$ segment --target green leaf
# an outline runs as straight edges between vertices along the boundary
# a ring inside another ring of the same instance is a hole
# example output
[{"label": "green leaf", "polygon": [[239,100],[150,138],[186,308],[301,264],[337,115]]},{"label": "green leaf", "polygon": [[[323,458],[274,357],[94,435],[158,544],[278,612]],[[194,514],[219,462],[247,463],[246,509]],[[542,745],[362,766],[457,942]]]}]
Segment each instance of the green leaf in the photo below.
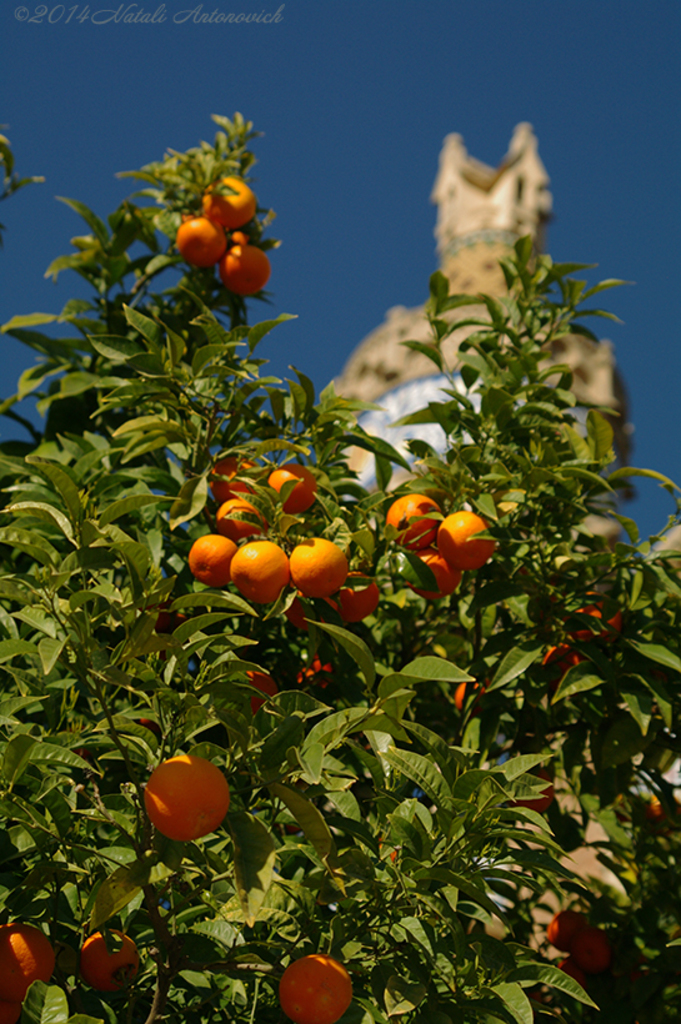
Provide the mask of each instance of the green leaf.
[{"label": "green leaf", "polygon": [[269,787],[273,796],[280,799],[290,812],[321,859],[325,862],[331,854],[335,854],[335,844],[327,823],[318,808],[299,791],[279,783],[274,783]]},{"label": "green leaf", "polygon": [[21,655],[25,655],[38,656],[38,650],[35,645],[27,641],[16,639],[18,640],[8,640],[0,641],[0,663],[10,660],[15,657]]},{"label": "green leaf", "polygon": [[122,866],[115,870],[99,887],[90,916],[89,926],[90,932],[98,931],[101,926],[135,898],[143,886],[148,883],[153,862],[150,857],[146,862],[136,861],[129,865]]},{"label": "green leaf", "polygon": [[471,681],[475,678],[443,657],[426,656],[414,660],[402,668],[399,675],[422,680],[438,680],[454,682],[464,682]]},{"label": "green leaf", "polygon": [[592,453],[595,460],[599,461],[607,455],[612,449],[614,434],[613,429],[604,416],[592,408],[588,413],[587,418],[587,433],[589,440]]},{"label": "green leaf", "polygon": [[411,984],[393,974],[387,981],[384,991],[384,1002],[389,1019],[413,1012],[425,997],[427,990],[426,986],[418,983]]},{"label": "green leaf", "polygon": [[275,861],[275,846],[271,835],[263,823],[251,814],[244,812],[228,814],[226,821],[234,846],[234,866],[236,887],[245,922],[248,927],[253,927],[272,881]]},{"label": "green leaf", "polygon": [[47,477],[54,486],[62,498],[70,514],[71,523],[75,525],[80,521],[82,509],[78,488],[69,475],[61,466],[37,456],[30,455],[26,457],[26,462],[37,467],[40,473]]},{"label": "green leaf", "polygon": [[105,506],[99,518],[99,525],[103,527],[121,517],[146,506],[165,502],[172,501],[172,497],[149,494],[137,494],[117,500]]},{"label": "green leaf", "polygon": [[208,486],[206,476],[192,477],[183,484],[177,497],[171,506],[169,520],[170,529],[174,530],[177,526],[189,521],[199,515],[205,506],[208,498]]},{"label": "green leaf", "polygon": [[552,705],[574,694],[589,691],[603,685],[604,680],[594,673],[594,665],[590,661],[572,666],[562,679],[551,700]]},{"label": "green leaf", "polygon": [[528,667],[538,660],[542,653],[543,647],[533,645],[522,644],[507,652],[497,669],[493,678],[487,688],[488,692],[502,688],[526,671]]},{"label": "green leaf", "polygon": [[412,350],[418,352],[435,364],[440,371],[443,372],[443,362],[441,353],[434,345],[412,340],[399,342],[400,344]]},{"label": "green leaf", "polygon": [[643,751],[650,744],[652,737],[642,735],[638,725],[631,717],[621,718],[612,725],[606,734],[601,751],[601,763],[605,766],[610,767],[624,764]]},{"label": "green leaf", "polygon": [[315,627],[327,633],[336,639],[341,646],[347,651],[356,663],[363,674],[368,688],[372,687],[375,680],[375,670],[374,661],[370,651],[366,644],[361,638],[341,627],[321,622],[315,622]]},{"label": "green leaf", "polygon": [[163,328],[157,322],[142,314],[135,309],[129,306],[124,304],[123,308],[126,319],[130,326],[145,338],[150,344],[152,350],[158,352],[162,344]]},{"label": "green leaf", "polygon": [[79,201],[59,196],[56,196],[58,200],[69,206],[82,217],[93,232],[101,244],[105,247],[109,237],[109,233],[104,223],[83,203]]},{"label": "green leaf", "polygon": [[681,488],[677,485],[668,477],[656,471],[626,466],[616,470],[607,477],[607,482],[611,482],[628,479],[631,476],[640,476],[658,480],[668,489],[679,491]]},{"label": "green leaf", "polygon": [[33,1024],[66,1024],[69,1019],[69,1010],[66,994],[61,987],[54,985],[49,985],[42,981],[37,981],[31,985],[22,1006],[22,1021],[28,1020]]},{"label": "green leaf", "polygon": [[392,746],[383,755],[390,765],[408,778],[424,791],[433,802],[439,807],[445,807],[451,805],[452,799],[452,792],[444,777],[435,765],[432,759],[414,752],[408,752]]},{"label": "green leaf", "polygon": [[345,435],[338,439],[338,444],[359,447],[376,455],[383,457],[396,464],[411,473],[411,468],[409,464],[405,459],[392,445],[380,438],[369,435],[358,431]]},{"label": "green leaf", "polygon": [[660,645],[643,643],[631,640],[630,645],[642,655],[648,659],[672,669],[677,672],[681,672],[681,659],[666,648]]},{"label": "green leaf", "polygon": [[132,356],[141,354],[145,351],[139,344],[125,337],[110,335],[88,335],[89,342],[96,351],[114,364],[124,363]]},{"label": "green leaf", "polygon": [[298,318],[291,314],[283,313],[274,320],[264,321],[253,326],[248,333],[248,340],[249,352],[252,353],[261,340],[276,326],[289,320]]},{"label": "green leaf", "polygon": [[598,1009],[597,1005],[573,978],[557,967],[546,966],[539,964],[522,965],[507,975],[507,981],[511,983],[525,983],[525,987],[533,987],[538,984],[545,984],[569,995],[584,1004]]},{"label": "green leaf", "polygon": [[514,1018],[520,1024],[533,1024],[534,1018],[534,1014],[530,1001],[519,984],[511,982],[504,982],[493,986],[492,989],[503,1001]]},{"label": "green leaf", "polygon": [[59,640],[49,638],[45,638],[39,641],[38,648],[42,664],[44,674],[48,675],[52,670],[67,642],[67,637]]},{"label": "green leaf", "polygon": [[633,284],[635,282],[630,282],[625,280],[615,279],[605,279],[584,292],[582,298],[584,300],[604,290],[620,286]]},{"label": "green leaf", "polygon": [[25,733],[18,733],[6,745],[3,760],[3,773],[8,780],[11,788],[21,776],[31,760],[31,753],[37,742],[34,738]]},{"label": "green leaf", "polygon": [[28,502],[19,502],[8,507],[5,511],[14,513],[19,512],[30,512],[37,518],[57,526],[72,543],[74,538],[72,526],[66,516],[53,506],[42,502]]}]

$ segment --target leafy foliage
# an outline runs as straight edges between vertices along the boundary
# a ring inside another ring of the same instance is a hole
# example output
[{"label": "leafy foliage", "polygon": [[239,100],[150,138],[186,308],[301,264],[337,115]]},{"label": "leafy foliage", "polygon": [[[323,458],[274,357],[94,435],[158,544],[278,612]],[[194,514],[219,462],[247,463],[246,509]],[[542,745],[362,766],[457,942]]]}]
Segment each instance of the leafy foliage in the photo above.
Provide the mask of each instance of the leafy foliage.
[{"label": "leafy foliage", "polygon": [[[428,306],[434,364],[450,378],[447,394],[408,421],[439,423],[448,437],[444,456],[414,440],[416,488],[435,497],[445,515],[467,504],[486,519],[496,555],[445,600],[424,600],[408,583],[434,588],[432,572],[397,544],[384,513],[408,482],[388,492],[393,469],[413,472],[391,445],[364,434],[355,421],[362,404],[314,387],[302,371],[286,382],[264,375],[257,344],[289,317],[247,326],[245,301],[225,293],[210,270],[181,266],[172,244],[182,212],[197,209],[204,189],[224,173],[247,174],[253,128],[238,117],[218,121],[217,140],[134,172],[155,206],[125,201],[106,223],[70,199],[91,230],[47,271],[75,270],[92,285],[92,301],[70,301],[60,315],[17,316],[2,328],[43,356],[0,407],[3,413],[33,392],[47,421],[32,443],[0,445],[2,488],[0,630],[2,763],[0,908],[4,917],[42,924],[60,951],[53,981],[31,986],[23,1020],[210,1022],[281,1021],[275,986],[290,958],[322,950],[347,964],[355,991],[346,1024],[404,1018],[409,1024],[553,1020],[662,1022],[678,1019],[681,910],[675,799],[665,773],[680,756],[681,590],[673,557],[639,540],[635,525],[617,511],[616,496],[634,470],[614,470],[610,411],[576,409],[569,368],[548,360],[554,340],[579,330],[579,304],[595,292],[569,276],[581,268],[534,255],[526,238],[503,264],[508,297],[452,296],[442,274],[432,276]],[[273,605],[253,607],[232,587],[211,589],[193,579],[186,560],[194,539],[216,528],[209,472],[225,453],[254,464],[241,475],[273,538],[288,552],[306,536],[325,536],[345,549],[352,569],[378,581],[383,596],[375,614],[351,628],[324,599],[302,599],[308,629],[296,629],[286,616],[296,594],[288,588]],[[222,829],[193,843],[177,844],[154,832],[144,811],[143,788],[153,766],[180,752],[208,757],[225,771],[233,799]],[[576,902],[607,931],[615,952],[612,972],[590,978],[588,994],[549,958],[544,921],[565,902]],[[121,927],[141,949],[142,969],[133,983],[110,998],[96,994],[78,978],[77,955],[84,933]],[[290,516],[266,479],[276,464],[304,460],[318,477],[317,500],[305,515]],[[373,451],[382,490],[362,490],[348,462],[352,445]],[[253,715],[248,670],[272,673],[280,690]],[[558,795],[545,815],[516,803],[538,797],[547,784],[534,773],[549,766]],[[588,878],[565,856],[586,850],[611,874]],[[33,329],[51,321],[67,323],[79,336],[55,340]],[[593,523],[621,522],[629,537],[610,545]],[[456,367],[447,367],[444,341],[464,326]],[[658,794],[663,815],[653,822],[645,810],[649,793]],[[179,268],[182,279],[159,293],[150,286]],[[174,620],[171,633],[158,627],[161,605]],[[578,654],[567,670],[552,649]]]}]

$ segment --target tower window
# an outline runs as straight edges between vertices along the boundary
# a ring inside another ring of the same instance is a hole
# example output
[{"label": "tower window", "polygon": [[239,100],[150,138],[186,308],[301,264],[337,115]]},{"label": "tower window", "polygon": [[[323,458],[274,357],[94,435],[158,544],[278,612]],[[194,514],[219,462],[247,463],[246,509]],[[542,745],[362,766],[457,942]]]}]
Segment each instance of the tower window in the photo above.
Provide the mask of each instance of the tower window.
[{"label": "tower window", "polygon": [[519,203],[522,201],[524,190],[524,181],[523,177],[519,176],[516,180],[516,202]]}]

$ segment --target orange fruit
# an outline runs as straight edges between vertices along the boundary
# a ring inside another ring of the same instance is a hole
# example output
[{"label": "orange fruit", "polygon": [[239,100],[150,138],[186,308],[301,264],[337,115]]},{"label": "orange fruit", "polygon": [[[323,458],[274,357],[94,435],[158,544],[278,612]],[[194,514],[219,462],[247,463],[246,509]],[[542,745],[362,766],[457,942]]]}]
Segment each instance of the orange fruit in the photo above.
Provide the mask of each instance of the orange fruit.
[{"label": "orange fruit", "polygon": [[556,914],[549,924],[547,931],[547,939],[555,947],[563,951],[570,952],[573,939],[578,931],[589,926],[585,915],[574,910],[566,909]]},{"label": "orange fruit", "polygon": [[571,957],[586,974],[598,974],[607,970],[610,965],[612,957],[611,947],[606,933],[598,927],[588,927],[577,931],[573,939],[570,952]]},{"label": "orange fruit", "polygon": [[231,571],[232,581],[240,592],[247,600],[261,604],[273,602],[278,598],[283,588],[288,585],[290,578],[289,560],[282,548],[270,541],[263,540],[249,542],[238,550],[232,562]]},{"label": "orange fruit", "polygon": [[317,481],[312,472],[306,467],[296,464],[288,464],[273,471],[268,478],[268,484],[275,490],[280,493],[284,485],[290,481],[297,480],[293,488],[283,504],[284,513],[295,514],[306,511],[314,503],[317,490]]},{"label": "orange fruit", "polygon": [[[462,711],[465,703],[469,684],[463,681],[456,689],[454,697],[454,703],[458,710]],[[475,702],[472,711],[473,714],[479,714],[478,708],[479,704],[479,699],[486,691],[486,687],[483,686],[478,697]],[[472,683],[474,691],[480,689],[480,684],[476,682]]]},{"label": "orange fruit", "polygon": [[[365,588],[355,589],[345,587],[341,589],[338,595],[338,604],[341,617],[345,622],[352,623],[361,621],[376,610],[380,600],[380,591],[375,581],[371,581]],[[347,577],[363,577],[361,572],[350,572]]]},{"label": "orange fruit", "polygon": [[220,769],[207,759],[192,755],[179,755],[163,762],[152,772],[144,791],[144,802],[147,813],[153,825],[169,839],[184,842],[194,840],[215,831],[226,815],[230,802],[230,793],[228,783]]},{"label": "orange fruit", "polygon": [[15,922],[0,926],[0,999],[10,1003],[23,1002],[29,987],[36,979],[48,983],[55,967],[55,954],[49,941],[43,932],[34,926]]},{"label": "orange fruit", "polygon": [[190,570],[196,579],[205,584],[212,587],[219,587],[226,586],[231,580],[230,570],[232,559],[237,550],[236,544],[229,538],[216,534],[208,534],[200,537],[195,541],[190,550],[188,560]]},{"label": "orange fruit", "polygon": [[[593,639],[598,636],[609,642],[614,641],[621,630],[622,624],[622,613],[618,608],[612,617],[606,622],[611,628],[603,631],[597,634],[588,629],[577,630],[569,634],[577,640],[586,642]],[[577,613],[586,614],[602,620],[603,612],[603,599],[586,606],[578,609]]]},{"label": "orange fruit", "polygon": [[255,294],[265,286],[269,279],[271,272],[271,267],[269,259],[263,250],[255,246],[248,245],[237,245],[228,250],[219,262],[218,271],[221,279],[225,287],[236,294],[244,296]]},{"label": "orange fruit", "polygon": [[398,543],[410,550],[417,550],[431,546],[436,539],[439,523],[438,519],[427,518],[427,513],[440,512],[440,508],[435,501],[423,494],[415,493],[410,493],[395,500],[389,508],[385,522],[399,531]]},{"label": "orange fruit", "polygon": [[[268,696],[273,696],[279,692],[278,687],[274,679],[268,674],[250,670],[246,672],[250,685],[257,689]],[[265,702],[266,698],[259,698],[254,695],[250,698],[251,711],[254,715]]]},{"label": "orange fruit", "polygon": [[94,933],[83,944],[80,956],[80,973],[84,981],[93,988],[101,992],[115,992],[122,988],[136,976],[139,965],[139,955],[135,944],[132,939],[117,930],[110,931],[121,940],[123,946],[116,952],[108,952],[104,937],[101,932]]},{"label": "orange fruit", "polygon": [[296,680],[299,685],[309,682],[324,688],[328,685],[329,680],[327,676],[333,674],[333,667],[331,663],[322,664],[319,657],[316,653],[309,665],[298,672]]},{"label": "orange fruit", "polygon": [[542,664],[544,666],[553,665],[555,676],[551,681],[552,688],[556,689],[560,682],[569,670],[573,666],[585,661],[585,657],[575,650],[571,648],[566,644],[561,644],[556,646],[552,646],[543,657]]},{"label": "orange fruit", "polygon": [[460,583],[462,573],[458,569],[454,569],[435,548],[427,548],[417,552],[417,557],[427,565],[433,573],[438,587],[438,591],[428,591],[409,585],[419,595],[428,599],[439,599],[452,593]]},{"label": "orange fruit", "polygon": [[256,197],[247,184],[237,177],[227,177],[222,180],[221,184],[232,190],[232,194],[219,194],[209,189],[203,196],[202,203],[204,215],[219,224],[230,229],[240,228],[253,218],[256,212],[257,204]]},{"label": "orange fruit", "polygon": [[549,782],[549,785],[543,789],[540,795],[534,799],[530,798],[510,802],[510,806],[531,809],[538,813],[542,813],[547,810],[554,798],[554,790],[549,773],[544,768],[538,768],[533,774],[540,778]]},{"label": "orange fruit", "polygon": [[482,567],[492,555],[496,546],[493,540],[475,539],[475,535],[487,529],[487,524],[481,517],[472,512],[461,510],[446,517],[440,525],[437,534],[437,546],[442,555],[453,568],[461,570],[476,570]]},{"label": "orange fruit", "polygon": [[582,970],[571,955],[558,964],[558,968],[562,970],[580,984],[582,988],[585,988],[587,984],[587,979],[583,970]]},{"label": "orange fruit", "polygon": [[22,1002],[0,1001],[0,1024],[17,1024],[20,1018],[22,1010]]},{"label": "orange fruit", "polygon": [[[216,526],[218,533],[237,543],[246,538],[254,535],[263,533],[267,525],[263,517],[250,502],[240,496],[227,499],[220,507],[216,515]],[[257,518],[260,524],[246,520],[244,513]]]},{"label": "orange fruit", "polygon": [[184,259],[192,265],[203,268],[211,266],[218,262],[225,253],[227,248],[227,240],[223,229],[217,224],[205,217],[194,217],[183,222],[177,232],[176,241],[177,248]]},{"label": "orange fruit", "polygon": [[335,1024],[344,1014],[352,1001],[352,983],[346,968],[330,956],[323,954],[312,954],[293,961],[284,972],[279,985],[279,1002],[284,1013],[295,1024]]},{"label": "orange fruit", "polygon": [[234,231],[231,236],[231,241],[233,245],[248,245],[250,240],[248,235],[240,231]]},{"label": "orange fruit", "polygon": [[[254,467],[254,463],[248,460],[240,461],[231,455],[217,461],[214,466],[210,478],[210,485],[212,493],[216,501],[223,503],[238,493],[252,493],[252,488],[246,483],[232,478]],[[213,479],[217,476],[228,477],[228,480]]]},{"label": "orange fruit", "polygon": [[318,537],[305,540],[296,546],[291,555],[290,562],[291,580],[304,596],[321,598],[330,596],[342,586],[348,576],[348,563],[345,554],[334,542]]}]

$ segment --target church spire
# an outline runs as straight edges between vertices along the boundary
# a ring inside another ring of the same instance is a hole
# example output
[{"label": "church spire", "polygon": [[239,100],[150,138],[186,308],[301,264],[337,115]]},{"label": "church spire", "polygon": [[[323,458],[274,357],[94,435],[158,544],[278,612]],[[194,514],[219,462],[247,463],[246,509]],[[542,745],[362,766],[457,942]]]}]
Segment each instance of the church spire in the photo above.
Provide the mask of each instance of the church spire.
[{"label": "church spire", "polygon": [[538,154],[537,139],[530,124],[523,122],[515,127],[508,152],[497,169],[493,168],[470,156],[460,134],[450,134],[445,138],[439,161],[439,168],[431,198],[438,208],[435,236],[442,269],[456,291],[502,293],[506,288],[497,261],[518,238],[530,234],[540,252],[544,243],[544,228],[551,214],[552,198],[547,189],[549,178]]}]

